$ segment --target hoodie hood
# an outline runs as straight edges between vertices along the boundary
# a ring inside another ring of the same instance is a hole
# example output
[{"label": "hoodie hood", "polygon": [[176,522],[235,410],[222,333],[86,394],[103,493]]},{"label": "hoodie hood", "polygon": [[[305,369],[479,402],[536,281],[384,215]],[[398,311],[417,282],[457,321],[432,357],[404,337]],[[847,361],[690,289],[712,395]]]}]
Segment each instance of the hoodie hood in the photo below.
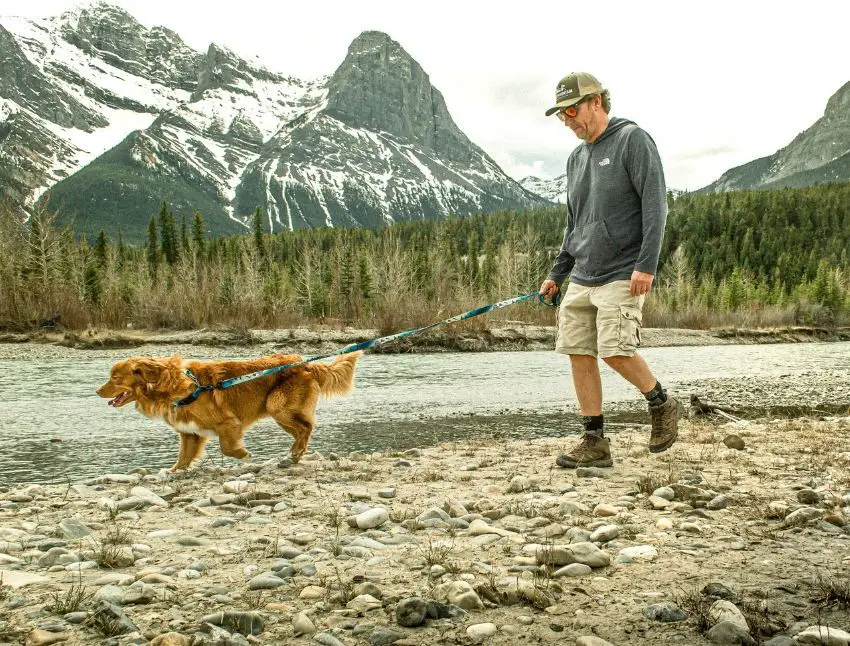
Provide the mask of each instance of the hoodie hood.
[{"label": "hoodie hood", "polygon": [[628,119],[618,117],[614,117],[609,120],[607,128],[603,132],[591,145],[596,145],[598,144],[619,131],[629,125],[636,125],[635,122]]}]

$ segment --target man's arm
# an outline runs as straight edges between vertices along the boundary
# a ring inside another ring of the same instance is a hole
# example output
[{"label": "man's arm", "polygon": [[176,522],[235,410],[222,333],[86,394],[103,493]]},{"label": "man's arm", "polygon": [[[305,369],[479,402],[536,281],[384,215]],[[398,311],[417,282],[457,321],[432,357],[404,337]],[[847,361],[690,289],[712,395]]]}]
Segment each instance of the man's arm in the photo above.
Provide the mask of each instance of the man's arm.
[{"label": "man's arm", "polygon": [[645,131],[637,128],[631,135],[629,142],[628,161],[628,170],[633,186],[641,199],[642,209],[642,244],[640,253],[634,271],[652,275],[656,275],[667,215],[666,186],[661,160],[655,143]]}]

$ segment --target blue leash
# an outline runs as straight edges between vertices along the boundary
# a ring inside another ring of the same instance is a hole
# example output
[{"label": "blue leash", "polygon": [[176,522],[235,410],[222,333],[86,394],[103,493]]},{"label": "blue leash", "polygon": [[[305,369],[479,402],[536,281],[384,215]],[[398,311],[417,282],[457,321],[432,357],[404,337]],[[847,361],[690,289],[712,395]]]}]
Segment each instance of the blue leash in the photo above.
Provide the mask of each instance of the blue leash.
[{"label": "blue leash", "polygon": [[174,403],[174,407],[184,406],[193,402],[204,392],[219,389],[226,389],[239,384],[254,380],[295,367],[319,360],[360,350],[366,350],[398,340],[433,328],[438,326],[471,318],[536,297],[546,306],[557,307],[560,302],[560,292],[556,293],[549,303],[539,292],[534,292],[488,305],[418,328],[353,344],[333,352],[304,359],[300,361],[270,368],[225,380],[215,385],[202,385],[194,374],[188,368],[183,371],[196,385],[196,389],[188,396]]}]

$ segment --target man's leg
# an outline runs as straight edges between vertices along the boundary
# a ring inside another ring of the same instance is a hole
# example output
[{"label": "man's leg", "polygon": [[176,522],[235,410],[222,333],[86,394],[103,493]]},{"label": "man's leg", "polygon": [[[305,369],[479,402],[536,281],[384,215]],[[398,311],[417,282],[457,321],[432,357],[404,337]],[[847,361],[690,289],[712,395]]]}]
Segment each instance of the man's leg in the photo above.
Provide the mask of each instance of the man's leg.
[{"label": "man's leg", "polygon": [[603,359],[607,364],[632,384],[645,394],[651,391],[657,382],[649,367],[641,356],[637,354],[630,356],[610,356]]},{"label": "man's leg", "polygon": [[678,433],[678,405],[675,399],[667,397],[666,393],[642,357],[636,353],[641,343],[640,334],[642,319],[643,296],[634,297],[629,294],[629,281],[616,281],[597,291],[594,296],[594,303],[599,309],[599,353],[605,362],[628,381],[639,389],[648,401],[652,425],[649,447],[651,452],[656,453],[666,450],[676,441]]},{"label": "man's leg", "polygon": [[582,466],[608,467],[612,465],[608,441],[603,435],[602,402],[602,390],[597,355],[596,321],[597,309],[590,302],[591,288],[570,284],[566,292],[559,311],[558,338],[556,342],[556,351],[570,356],[572,376],[580,411],[584,418],[584,433],[580,441],[567,453],[560,454],[555,461],[559,466],[567,468]]},{"label": "man's leg", "polygon": [[602,393],[601,378],[597,359],[595,356],[572,354],[570,358],[572,376],[580,411],[583,416],[597,416],[602,414]]}]

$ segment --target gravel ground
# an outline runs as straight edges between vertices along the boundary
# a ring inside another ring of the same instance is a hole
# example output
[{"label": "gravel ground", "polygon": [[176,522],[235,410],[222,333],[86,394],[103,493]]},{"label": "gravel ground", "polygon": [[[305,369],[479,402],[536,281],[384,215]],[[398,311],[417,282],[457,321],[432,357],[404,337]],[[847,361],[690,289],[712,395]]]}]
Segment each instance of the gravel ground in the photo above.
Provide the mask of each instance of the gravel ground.
[{"label": "gravel ground", "polygon": [[17,486],[0,490],[0,644],[75,644],[179,646],[318,643],[327,646],[398,646],[560,644],[583,646],[758,644],[848,644],[850,589],[850,418],[735,423],[712,417],[683,421],[678,442],[666,454],[648,454],[645,428],[624,428],[612,442],[613,468],[558,469],[553,459],[570,441],[552,438],[514,442],[466,441],[396,453],[311,454],[298,466],[275,460],[260,464],[217,466],[203,463],[190,472],[107,474],[79,484]]}]

